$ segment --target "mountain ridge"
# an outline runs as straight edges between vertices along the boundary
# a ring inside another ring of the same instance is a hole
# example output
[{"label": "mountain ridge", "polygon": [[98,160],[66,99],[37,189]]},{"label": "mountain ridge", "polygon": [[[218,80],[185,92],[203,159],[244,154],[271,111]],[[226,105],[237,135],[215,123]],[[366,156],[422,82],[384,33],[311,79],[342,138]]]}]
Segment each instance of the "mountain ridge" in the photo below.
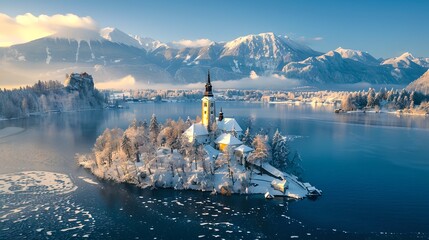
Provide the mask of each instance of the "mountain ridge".
[{"label": "mountain ridge", "polygon": [[0,48],[0,57],[1,61],[17,65],[45,64],[47,68],[60,64],[63,69],[70,65],[76,68],[82,67],[86,70],[93,68],[94,74],[98,80],[97,71],[102,69],[105,77],[110,75],[120,77],[134,75],[139,82],[191,83],[204,81],[205,72],[210,68],[214,79],[221,80],[231,80],[249,77],[253,72],[259,76],[282,75],[288,78],[297,79],[307,84],[318,83],[354,83],[361,82],[391,84],[407,84],[421,76],[429,68],[429,58],[416,58],[409,53],[405,53],[395,58],[381,60],[374,58],[369,52],[340,48],[324,53],[319,52],[286,36],[277,35],[272,32],[253,34],[242,36],[226,42],[212,42],[206,46],[175,48],[173,44],[166,43],[150,38],[129,35],[116,28],[107,27],[98,31],[73,32],[57,34],[22,44],[14,45],[7,48]]}]

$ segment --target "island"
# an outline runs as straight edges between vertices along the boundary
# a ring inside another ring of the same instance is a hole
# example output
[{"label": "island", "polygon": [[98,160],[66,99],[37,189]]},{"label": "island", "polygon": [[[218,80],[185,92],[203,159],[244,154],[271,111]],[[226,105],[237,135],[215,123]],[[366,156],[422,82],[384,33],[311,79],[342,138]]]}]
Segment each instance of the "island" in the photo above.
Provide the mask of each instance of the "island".
[{"label": "island", "polygon": [[208,191],[225,195],[238,194],[264,194],[266,198],[272,198],[278,196],[296,199],[319,196],[322,192],[308,183],[301,182],[298,176],[301,170],[300,163],[301,159],[298,153],[291,151],[288,143],[291,139],[282,135],[277,129],[271,140],[266,135],[258,134],[252,138],[249,127],[245,132],[234,118],[225,117],[222,108],[216,116],[216,104],[209,73],[208,75],[201,107],[201,119],[192,120],[188,117],[186,121],[180,119],[176,121],[168,120],[163,124],[159,124],[156,116],[152,115],[150,123],[134,120],[126,130],[118,129],[106,129],[103,134],[99,136],[90,154],[79,154],[75,157],[80,165],[88,169],[99,178],[135,184],[144,188],[170,188],[180,190],[193,190]]}]

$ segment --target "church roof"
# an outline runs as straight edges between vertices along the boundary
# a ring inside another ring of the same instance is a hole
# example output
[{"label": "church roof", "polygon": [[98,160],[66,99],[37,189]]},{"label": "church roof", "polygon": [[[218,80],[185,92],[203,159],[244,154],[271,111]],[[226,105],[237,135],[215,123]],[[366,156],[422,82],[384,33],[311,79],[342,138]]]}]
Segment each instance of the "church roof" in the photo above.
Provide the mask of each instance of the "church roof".
[{"label": "church roof", "polygon": [[215,143],[219,144],[234,145],[238,145],[242,144],[242,142],[231,134],[229,133],[222,133],[215,141]]},{"label": "church roof", "polygon": [[240,132],[243,131],[242,129],[235,119],[236,118],[223,118],[223,120],[222,121],[218,121],[217,124],[218,129],[229,132],[235,129],[236,132]]},{"label": "church roof", "polygon": [[235,148],[235,151],[239,151],[243,153],[245,153],[253,151],[254,149],[250,147],[243,144],[243,145],[238,146],[240,147]]},{"label": "church roof", "polygon": [[204,149],[210,157],[216,157],[218,156],[220,152],[212,147],[213,146],[207,145],[206,146],[205,144]]},{"label": "church roof", "polygon": [[205,126],[201,123],[193,123],[184,133],[185,135],[190,136],[200,136],[209,135],[209,134]]}]

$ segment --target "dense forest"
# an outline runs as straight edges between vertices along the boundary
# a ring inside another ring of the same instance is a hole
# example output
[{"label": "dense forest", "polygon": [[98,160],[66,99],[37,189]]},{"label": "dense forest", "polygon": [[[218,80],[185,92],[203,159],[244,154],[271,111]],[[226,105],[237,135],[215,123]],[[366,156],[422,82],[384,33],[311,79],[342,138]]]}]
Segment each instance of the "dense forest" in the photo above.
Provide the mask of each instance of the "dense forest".
[{"label": "dense forest", "polygon": [[380,89],[377,93],[372,87],[367,91],[351,92],[344,94],[341,103],[342,109],[347,111],[361,109],[369,108],[377,110],[380,110],[381,108],[385,108],[389,110],[403,110],[408,111],[411,113],[420,112],[425,113],[429,113],[429,96],[416,91],[409,92],[404,89],[400,91],[396,90],[387,90],[384,88]]},{"label": "dense forest", "polygon": [[[69,111],[85,109],[89,109],[102,108],[104,100],[103,96],[93,85],[92,78],[89,74],[85,76],[89,76],[90,80],[77,79],[81,82],[80,87],[72,87],[69,85],[65,86],[61,83],[57,81],[39,81],[32,86],[22,87],[18,89],[9,90],[5,89],[0,91],[0,118],[7,118],[5,119],[26,117],[33,114],[38,114],[50,112]],[[73,74],[67,77],[70,78],[74,78]],[[75,76],[79,76],[82,74],[75,74]]]}]

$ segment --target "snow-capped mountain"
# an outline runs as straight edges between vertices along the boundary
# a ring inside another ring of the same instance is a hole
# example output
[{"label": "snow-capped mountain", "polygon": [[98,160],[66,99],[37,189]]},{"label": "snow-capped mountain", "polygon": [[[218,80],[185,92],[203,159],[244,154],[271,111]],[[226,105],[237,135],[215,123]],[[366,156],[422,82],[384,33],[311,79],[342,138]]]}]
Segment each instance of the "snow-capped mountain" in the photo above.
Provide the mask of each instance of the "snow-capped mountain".
[{"label": "snow-capped mountain", "polygon": [[112,42],[123,44],[130,46],[136,47],[137,48],[141,48],[142,46],[139,41],[127,34],[115,28],[107,27],[100,30],[100,34],[103,38]]},{"label": "snow-capped mountain", "polygon": [[258,76],[277,74],[287,77],[301,80],[307,83],[354,83],[359,82],[382,83],[408,83],[422,75],[427,69],[429,65],[429,58],[416,58],[407,53],[395,58],[382,61],[363,51],[340,48],[324,54],[316,51],[285,36],[276,35],[270,32],[239,37],[231,41],[218,43],[214,42],[206,46],[177,48],[173,45],[150,38],[129,35],[116,28],[104,28],[99,31],[83,30],[64,30],[53,35],[26,43],[0,49],[0,72],[10,72],[15,66],[20,67],[18,71],[22,73],[30,69],[43,80],[43,76],[52,79],[70,69],[82,70],[92,73],[96,79],[120,78],[129,75],[135,76],[136,81],[148,82],[190,83],[204,81],[208,69],[210,69],[213,79],[222,80],[229,80],[247,78],[252,73]]},{"label": "snow-capped mountain", "polygon": [[11,61],[23,61],[37,63],[43,62],[47,64],[62,63],[96,63],[105,65],[109,63],[117,63],[125,61],[132,62],[146,61],[146,51],[143,49],[139,49],[128,45],[112,42],[101,38],[89,39],[83,39],[63,38],[56,35],[39,39],[23,44],[15,45],[7,48],[2,58]]},{"label": "snow-capped mountain", "polygon": [[358,51],[360,50],[345,49],[340,47],[335,50],[334,51],[338,53],[345,59],[349,59],[353,60],[366,64],[379,65],[380,63],[380,61],[376,59],[370,54],[368,52]]},{"label": "snow-capped mountain", "polygon": [[417,58],[416,58],[412,61],[419,65],[425,68],[429,68],[429,58],[421,57]]},{"label": "snow-capped mountain", "polygon": [[428,68],[419,64],[423,64],[420,60],[420,59],[414,57],[411,53],[407,52],[401,55],[401,56],[393,58],[388,59],[382,62],[381,65],[384,65],[393,67],[392,74],[395,78],[400,79],[407,79],[411,80],[416,79],[422,75],[427,69]]},{"label": "snow-capped mountain", "polygon": [[131,46],[138,48],[142,48],[146,50],[147,51],[152,51],[160,47],[167,47],[168,49],[168,45],[152,38],[147,37],[133,36],[127,34],[116,28],[108,27],[107,27],[100,30],[100,34],[103,38],[112,42],[123,44]]},{"label": "snow-capped mountain", "polygon": [[325,83],[350,83],[365,82],[381,84],[401,84],[408,83],[425,72],[425,68],[413,62],[411,54],[404,54],[400,57],[386,60],[380,63],[373,57],[370,54],[359,51],[339,48],[320,56],[309,58],[303,61],[290,63],[284,66],[282,70],[287,77],[293,78],[304,79],[310,82]]},{"label": "snow-capped mountain", "polygon": [[393,78],[389,75],[390,71],[387,68],[374,65],[372,63],[368,64],[362,62],[362,58],[358,61],[353,59],[348,56],[345,59],[338,51],[332,51],[317,57],[311,57],[299,62],[292,62],[284,66],[282,70],[285,73],[286,77],[300,79],[304,79],[311,83],[355,83],[359,82],[382,83],[392,83]]},{"label": "snow-capped mountain", "polygon": [[134,38],[138,42],[141,47],[150,52],[158,48],[163,47],[168,48],[168,45],[158,40],[148,37],[141,37],[136,35]]},{"label": "snow-capped mountain", "polygon": [[409,91],[417,91],[425,94],[429,94],[429,70],[425,72],[421,77],[414,81],[409,84],[406,89]]},{"label": "snow-capped mountain", "polygon": [[417,66],[418,64],[414,61],[418,60],[411,54],[412,53],[406,52],[401,55],[401,56],[388,59],[384,60],[382,63],[382,65],[390,65],[396,68],[412,68]]},{"label": "snow-capped mountain", "polygon": [[281,36],[276,36],[273,32],[250,35],[240,37],[228,42],[224,45],[220,55],[219,60],[223,62],[223,65],[230,67],[232,71],[240,73],[247,73],[253,70],[262,74],[266,71],[272,72],[280,70],[285,64],[294,61],[300,61],[312,56],[320,55],[320,53],[315,51],[308,47],[300,44],[287,37]]}]

